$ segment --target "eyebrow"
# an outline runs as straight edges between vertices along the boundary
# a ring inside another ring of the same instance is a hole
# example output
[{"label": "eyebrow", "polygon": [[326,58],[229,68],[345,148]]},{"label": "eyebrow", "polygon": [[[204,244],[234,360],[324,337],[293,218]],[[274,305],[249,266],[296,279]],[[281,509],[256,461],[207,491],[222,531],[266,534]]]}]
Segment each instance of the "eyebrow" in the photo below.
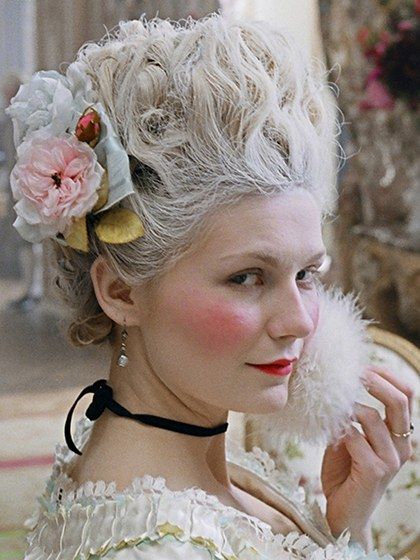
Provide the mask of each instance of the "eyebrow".
[{"label": "eyebrow", "polygon": [[[221,258],[222,261],[234,258],[253,258],[259,260],[268,264],[274,267],[286,260],[269,252],[263,251],[252,251],[250,252],[239,253],[228,255],[226,255]],[[325,257],[327,253],[324,249],[323,251],[315,253],[307,259],[315,261]]]}]

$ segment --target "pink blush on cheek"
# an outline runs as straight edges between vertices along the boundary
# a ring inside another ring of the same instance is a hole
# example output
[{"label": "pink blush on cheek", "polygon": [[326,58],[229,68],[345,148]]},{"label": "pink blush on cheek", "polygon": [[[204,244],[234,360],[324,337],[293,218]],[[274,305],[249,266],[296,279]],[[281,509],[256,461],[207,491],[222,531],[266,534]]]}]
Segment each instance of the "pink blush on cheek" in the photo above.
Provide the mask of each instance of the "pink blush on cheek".
[{"label": "pink blush on cheek", "polygon": [[188,303],[187,309],[183,308],[183,322],[186,323],[183,330],[187,330],[190,340],[194,340],[199,346],[211,353],[219,354],[233,349],[245,342],[251,336],[255,333],[256,325],[249,315],[235,307],[226,303],[214,302],[204,300],[200,301],[195,300]]}]

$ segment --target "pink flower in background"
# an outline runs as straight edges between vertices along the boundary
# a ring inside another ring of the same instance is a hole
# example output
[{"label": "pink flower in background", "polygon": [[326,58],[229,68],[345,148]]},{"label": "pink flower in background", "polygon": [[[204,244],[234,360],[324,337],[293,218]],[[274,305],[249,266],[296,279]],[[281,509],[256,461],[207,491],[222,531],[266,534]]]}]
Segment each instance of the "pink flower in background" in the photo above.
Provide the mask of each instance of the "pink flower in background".
[{"label": "pink flower in background", "polygon": [[99,165],[95,152],[87,144],[70,135],[63,137],[51,136],[48,132],[41,130],[33,134],[18,147],[18,161],[11,174],[11,187],[17,203],[15,209],[18,216],[17,221],[23,236],[30,241],[39,241],[59,232],[64,233],[73,220],[86,215],[94,206],[98,198],[97,190],[99,187],[104,169]]},{"label": "pink flower in background", "polygon": [[391,41],[391,35],[386,29],[378,33],[374,33],[368,26],[363,26],[358,30],[357,37],[358,44],[359,42],[365,55],[368,59],[378,63],[386,51]]},{"label": "pink flower in background", "polygon": [[367,78],[364,98],[359,102],[359,110],[380,109],[391,109],[395,106],[395,101],[384,84],[379,81],[379,78],[381,74],[381,68],[375,67],[370,73]]},{"label": "pink flower in background", "polygon": [[413,30],[415,26],[413,22],[414,21],[408,20],[402,20],[404,21],[400,21],[397,26],[398,31],[403,32]]}]

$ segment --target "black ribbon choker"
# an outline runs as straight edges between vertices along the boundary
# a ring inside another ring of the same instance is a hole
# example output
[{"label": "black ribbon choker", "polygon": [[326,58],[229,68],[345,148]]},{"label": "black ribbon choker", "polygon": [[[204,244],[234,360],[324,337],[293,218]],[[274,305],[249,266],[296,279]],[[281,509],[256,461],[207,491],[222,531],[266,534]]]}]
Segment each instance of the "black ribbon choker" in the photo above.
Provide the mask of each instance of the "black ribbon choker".
[{"label": "black ribbon choker", "polygon": [[70,450],[79,455],[83,455],[76,447],[71,436],[71,423],[73,411],[81,398],[88,393],[93,393],[93,399],[85,413],[88,419],[93,420],[97,420],[107,407],[113,414],[132,419],[142,423],[172,431],[200,437],[204,437],[211,436],[226,432],[228,426],[227,422],[213,428],[203,427],[158,416],[145,414],[134,414],[130,412],[113,399],[113,391],[105,379],[100,379],[83,389],[70,409],[66,418],[64,431],[66,443]]}]

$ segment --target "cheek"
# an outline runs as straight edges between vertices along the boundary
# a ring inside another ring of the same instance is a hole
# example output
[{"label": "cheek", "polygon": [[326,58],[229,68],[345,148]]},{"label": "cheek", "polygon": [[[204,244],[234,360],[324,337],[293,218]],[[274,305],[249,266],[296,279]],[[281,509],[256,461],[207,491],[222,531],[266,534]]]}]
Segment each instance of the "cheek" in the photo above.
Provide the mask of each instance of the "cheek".
[{"label": "cheek", "polygon": [[228,302],[215,301],[197,294],[192,297],[191,293],[182,308],[177,310],[176,317],[178,328],[188,340],[207,353],[218,355],[236,349],[248,341],[256,332],[258,328],[258,321],[250,312],[238,308],[238,306]]}]

